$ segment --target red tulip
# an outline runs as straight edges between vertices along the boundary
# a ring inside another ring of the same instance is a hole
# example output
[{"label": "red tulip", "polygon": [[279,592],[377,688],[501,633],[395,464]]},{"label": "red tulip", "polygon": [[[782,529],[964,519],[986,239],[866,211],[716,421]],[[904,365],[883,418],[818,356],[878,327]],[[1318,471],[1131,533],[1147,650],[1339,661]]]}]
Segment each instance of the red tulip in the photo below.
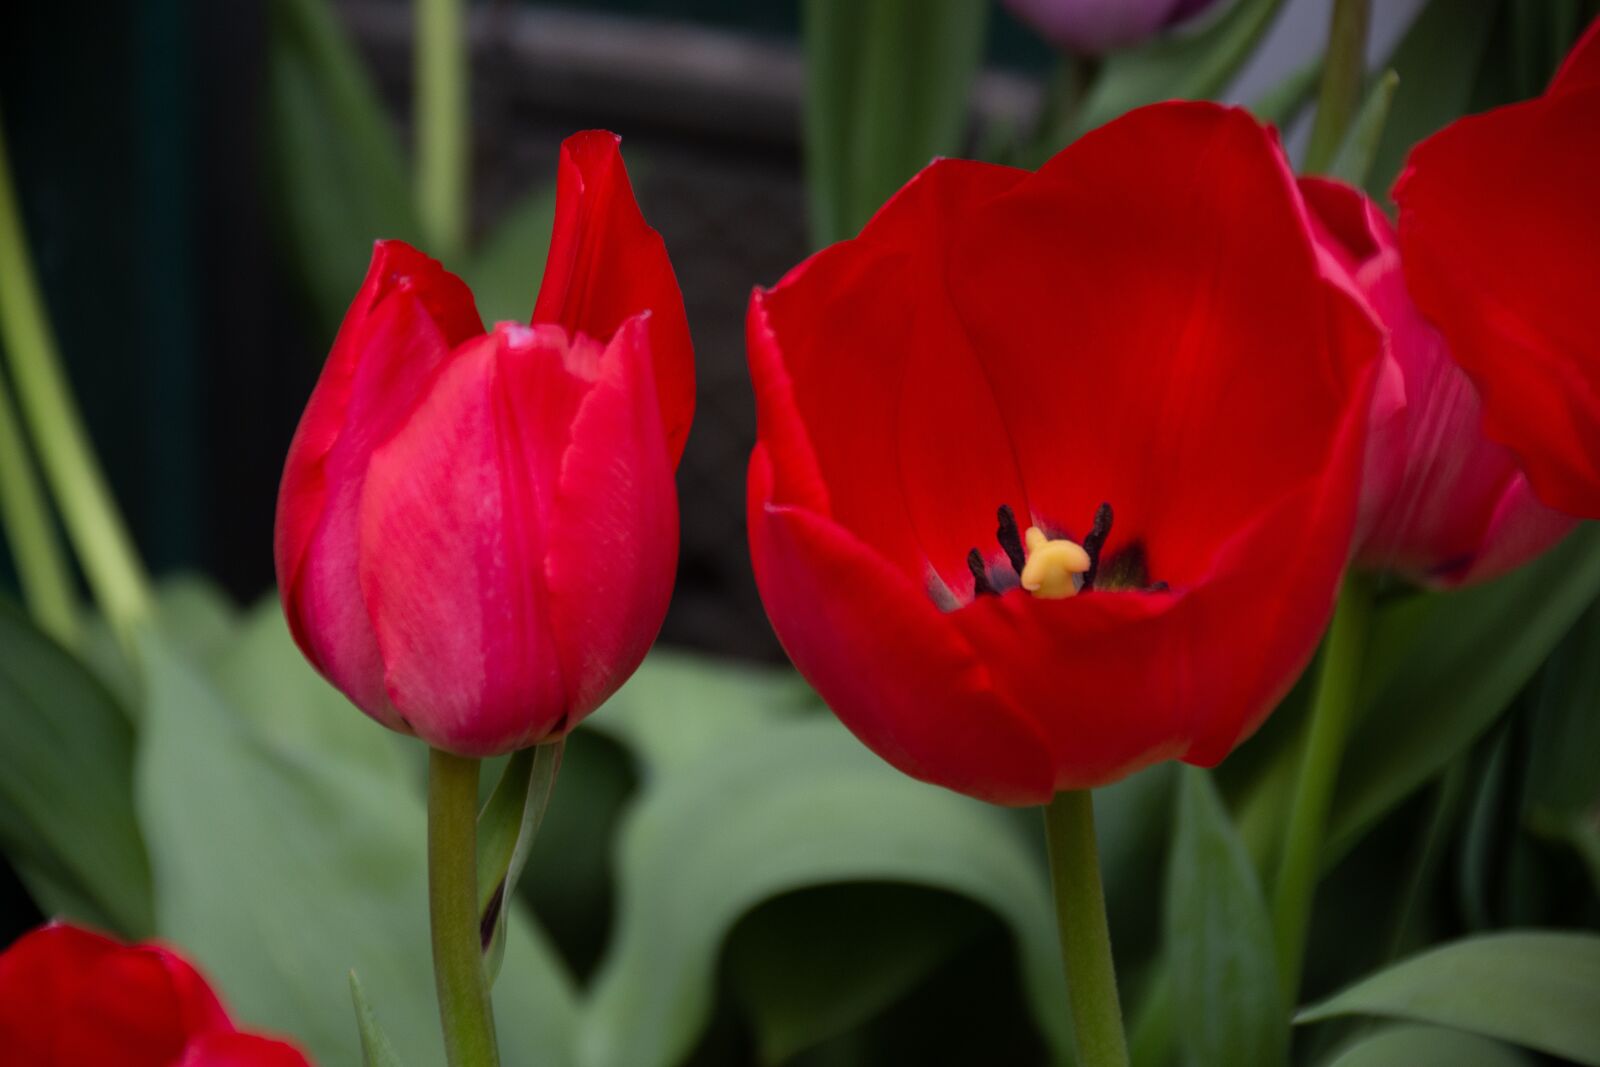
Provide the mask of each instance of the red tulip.
[{"label": "red tulip", "polygon": [[1495,577],[1539,554],[1571,531],[1576,520],[1539,502],[1510,449],[1482,436],[1480,399],[1470,380],[1452,360],[1443,338],[1420,315],[1407,292],[1393,227],[1378,207],[1355,189],[1326,179],[1301,179],[1319,248],[1332,258],[1389,333],[1389,361],[1397,372],[1382,380],[1378,404],[1399,410],[1391,422],[1374,413],[1356,561],[1367,568],[1391,570],[1430,586],[1451,586]]},{"label": "red tulip", "polygon": [[748,522],[757,581],[776,632],[799,668],[861,740],[907,774],[1003,804],[1040,803],[1059,790],[1102,785],[1167,757],[1213,765],[1258,725],[1306,664],[1330,615],[1352,539],[1368,416],[1382,341],[1375,322],[1320,268],[1293,178],[1273,137],[1242,111],[1177,102],[1139,110],[1081,139],[1035,173],[963,161],[936,161],[890,201],[857,238],[823,250],[751,300],[748,351],[758,400],[758,440],[749,469]]},{"label": "red tulip", "polygon": [[175,951],[156,944],[125,945],[75,926],[51,923],[24,935],[0,956],[0,1062],[18,1067],[84,1067],[89,1064],[122,1067],[310,1067],[307,1058],[290,1044],[262,1036],[238,1032],[204,978]]},{"label": "red tulip", "polygon": [[278,503],[275,559],[285,611],[300,647],[319,670],[374,719],[459,755],[485,756],[525,747],[561,733],[602,702],[636,668],[661,625],[671,591],[678,542],[673,470],[683,446],[694,404],[692,356],[682,302],[661,240],[639,215],[613,135],[591,131],[568,139],[561,156],[555,232],[531,327],[503,322],[485,334],[466,286],[435,263],[399,241],[380,242],[290,447]]},{"label": "red tulip", "polygon": [[1591,26],[1542,97],[1457,121],[1415,148],[1393,192],[1399,207],[1399,242],[1408,286],[1422,314],[1436,326],[1482,396],[1485,434],[1513,450],[1541,500],[1572,515],[1600,519],[1600,328],[1596,324],[1596,282],[1600,272],[1600,23]]}]

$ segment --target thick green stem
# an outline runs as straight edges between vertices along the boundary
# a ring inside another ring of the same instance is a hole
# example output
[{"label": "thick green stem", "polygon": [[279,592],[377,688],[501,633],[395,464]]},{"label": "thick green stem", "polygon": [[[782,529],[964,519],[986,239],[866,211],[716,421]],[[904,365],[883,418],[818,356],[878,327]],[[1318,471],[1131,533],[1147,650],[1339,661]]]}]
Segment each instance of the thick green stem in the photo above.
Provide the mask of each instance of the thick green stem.
[{"label": "thick green stem", "polygon": [[26,605],[40,628],[67,646],[75,645],[78,631],[71,574],[56,538],[44,494],[36,478],[4,377],[0,374],[0,521],[9,542]]},{"label": "thick green stem", "polygon": [[415,56],[417,175],[418,210],[424,234],[433,254],[447,259],[458,256],[464,249],[466,233],[467,143],[468,94],[462,0],[418,0],[416,9]]},{"label": "thick green stem", "polygon": [[1355,575],[1348,579],[1335,612],[1323,652],[1274,887],[1273,917],[1281,983],[1291,1004],[1298,994],[1312,901],[1320,872],[1328,813],[1350,726],[1372,614],[1373,590],[1369,579]]},{"label": "thick green stem", "polygon": [[1370,0],[1335,0],[1331,17],[1329,36],[1318,99],[1316,114],[1305,164],[1306,173],[1324,173],[1334,159],[1349,127],[1360,106],[1365,76],[1365,47],[1368,34]]},{"label": "thick green stem", "polygon": [[60,365],[55,344],[28,252],[6,151],[3,128],[0,123],[0,339],[8,357],[22,411],[43,470],[97,602],[119,634],[128,639],[132,626],[146,615],[149,602],[148,580],[100,469]]},{"label": "thick green stem", "polygon": [[479,760],[459,757],[436,749],[430,752],[428,800],[428,850],[430,915],[436,987],[449,1067],[497,1067],[499,1061],[489,988],[483,964],[477,898],[477,862],[476,851]]},{"label": "thick green stem", "polygon": [[1061,951],[1065,969],[1080,1067],[1127,1067],[1129,1059],[1115,976],[1098,855],[1091,792],[1084,790],[1059,793],[1045,809],[1046,832]]}]

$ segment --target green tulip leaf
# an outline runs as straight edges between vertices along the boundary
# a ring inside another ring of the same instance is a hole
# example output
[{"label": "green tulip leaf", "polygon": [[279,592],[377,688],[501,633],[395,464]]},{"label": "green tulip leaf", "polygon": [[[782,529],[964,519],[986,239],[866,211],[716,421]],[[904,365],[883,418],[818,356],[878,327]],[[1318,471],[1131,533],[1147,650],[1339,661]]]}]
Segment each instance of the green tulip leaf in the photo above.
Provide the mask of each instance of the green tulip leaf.
[{"label": "green tulip leaf", "polygon": [[1372,87],[1350,126],[1329,167],[1330,176],[1359,187],[1364,184],[1374,164],[1384,129],[1399,82],[1398,76],[1392,69],[1380,76]]},{"label": "green tulip leaf", "polygon": [[[471,288],[479,312],[485,324],[503,321],[526,322],[530,320],[541,284],[554,223],[556,193],[553,185],[535,190],[514,206],[493,228],[462,271],[462,276]],[[637,181],[636,166],[632,174]]]},{"label": "green tulip leaf", "polygon": [[143,838],[132,811],[135,734],[128,712],[82,663],[36,628],[12,602],[0,596],[0,843],[42,910],[135,937],[150,935],[155,925],[150,867]]},{"label": "green tulip leaf", "polygon": [[1354,1041],[1325,1063],[1325,1067],[1528,1067],[1529,1058],[1512,1047],[1469,1033],[1431,1026],[1394,1026]]},{"label": "green tulip leaf", "polygon": [[920,0],[803,0],[802,21],[806,62],[805,145],[812,232],[818,246],[853,236],[887,199],[935,156],[957,154],[964,144],[972,89],[983,55],[989,5],[982,0],[943,0],[933,5]]},{"label": "green tulip leaf", "polygon": [[363,1067],[402,1067],[401,1061],[377,1019],[376,1015],[366,996],[356,972],[352,970],[349,974],[350,991],[356,1012]]},{"label": "green tulip leaf", "polygon": [[1394,612],[1380,610],[1372,638],[1393,668],[1370,674],[1364,682],[1358,721],[1341,768],[1330,818],[1328,862],[1340,856],[1381,816],[1443,770],[1496,720],[1600,591],[1600,524],[1585,524],[1544,556],[1497,580],[1471,588],[1402,601]]},{"label": "green tulip leaf", "polygon": [[1525,774],[1524,821],[1531,830],[1547,838],[1568,843],[1588,865],[1596,890],[1600,892],[1600,771],[1600,715],[1596,706],[1600,685],[1600,659],[1594,652],[1600,645],[1600,603],[1591,606],[1548,661],[1537,696]]},{"label": "green tulip leaf", "polygon": [[771,722],[729,737],[695,763],[655,777],[630,813],[619,844],[620,904],[615,934],[580,1023],[579,1062],[586,1067],[668,1067],[686,1055],[709,1017],[718,953],[734,923],[761,902],[796,890],[840,882],[891,882],[940,890],[970,898],[1002,917],[1013,930],[1027,994],[1046,1037],[1064,1060],[1071,1042],[1063,1019],[1064,981],[1054,947],[1054,919],[1038,848],[1005,812],[911,780],[879,761],[831,717]]},{"label": "green tulip leaf", "polygon": [[1250,858],[1206,771],[1186,767],[1182,773],[1172,854],[1168,867],[1165,925],[1173,997],[1174,1025],[1192,1062],[1203,1064],[1250,1064],[1254,1067],[1277,1067],[1287,1062],[1289,1043],[1288,1011],[1280,987],[1275,958],[1271,922]]},{"label": "green tulip leaf", "polygon": [[[388,757],[349,758],[348,750],[324,743],[332,727],[286,705],[276,734],[264,732],[253,714],[232,703],[212,681],[150,633],[141,648],[148,695],[135,782],[137,810],[148,840],[157,893],[157,930],[193,955],[213,978],[243,1025],[294,1035],[320,1063],[355,1063],[360,1058],[359,1033],[349,1024],[346,975],[356,968],[386,1011],[394,1043],[420,1062],[438,1062],[442,1055],[434,997],[427,919],[425,812],[416,780],[403,769],[383,773]],[[569,1064],[575,1007],[568,977],[530,926],[517,917],[510,925],[505,969],[494,993],[507,1063]],[[290,645],[277,663],[267,656],[220,657],[219,663],[249,664],[230,682],[235,689],[257,691],[261,706],[299,694],[307,668]],[[348,706],[326,709],[364,731],[378,749],[391,743],[388,733]]]},{"label": "green tulip leaf", "polygon": [[1293,72],[1261,96],[1250,107],[1251,112],[1262,122],[1272,124],[1282,128],[1287,127],[1310,101],[1320,81],[1323,67],[1322,60],[1318,58]]},{"label": "green tulip leaf", "polygon": [[1205,20],[1198,28],[1157,38],[1137,48],[1108,57],[1082,109],[1077,128],[1080,133],[1089,131],[1135,108],[1167,99],[1207,100],[1219,94],[1248,59],[1274,19],[1282,0],[1235,0]]},{"label": "green tulip leaf", "polygon": [[502,967],[506,935],[507,908],[546,813],[561,762],[565,742],[560,740],[513,753],[478,819],[478,909],[480,928],[487,931],[486,964],[491,985]]},{"label": "green tulip leaf", "polygon": [[1510,1042],[1587,1065],[1600,1065],[1600,934],[1546,932],[1504,932],[1457,941],[1417,955],[1360,980],[1339,993],[1300,1012],[1295,1022],[1310,1023],[1346,1015],[1373,1015],[1436,1024]]}]

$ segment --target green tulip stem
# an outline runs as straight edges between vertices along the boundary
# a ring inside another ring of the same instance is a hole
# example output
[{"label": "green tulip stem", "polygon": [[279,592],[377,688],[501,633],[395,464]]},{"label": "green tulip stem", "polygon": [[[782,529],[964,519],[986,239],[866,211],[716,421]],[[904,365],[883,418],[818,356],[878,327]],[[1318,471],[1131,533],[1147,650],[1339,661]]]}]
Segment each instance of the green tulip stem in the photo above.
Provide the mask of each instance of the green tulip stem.
[{"label": "green tulip stem", "polygon": [[484,967],[477,901],[477,810],[480,761],[433,749],[430,753],[428,795],[428,852],[430,917],[436,987],[449,1067],[497,1067],[499,1060],[488,981]]},{"label": "green tulip stem", "polygon": [[1360,107],[1366,75],[1365,54],[1370,12],[1370,0],[1335,0],[1333,7],[1315,118],[1305,163],[1305,173],[1325,173],[1334,160],[1349,128]]},{"label": "green tulip stem", "polygon": [[13,402],[4,378],[0,374],[0,523],[9,542],[26,605],[42,630],[69,647],[76,643],[77,621],[71,575],[52,526],[47,503],[32,466]]},{"label": "green tulip stem", "polygon": [[132,627],[147,615],[150,598],[148,579],[100,468],[60,364],[56,346],[30,258],[7,155],[3,130],[0,126],[0,344],[5,348],[23,418],[31,435],[41,467],[98,604],[121,638],[131,640]]},{"label": "green tulip stem", "polygon": [[1313,897],[1321,869],[1328,814],[1351,723],[1373,610],[1373,588],[1368,578],[1354,574],[1348,578],[1334,614],[1318,670],[1299,771],[1292,796],[1273,897],[1273,918],[1280,979],[1289,1003],[1297,999]]},{"label": "green tulip stem", "polygon": [[468,157],[468,89],[463,0],[418,0],[416,7],[415,43],[415,100],[417,160],[417,203],[422,229],[431,254],[449,261],[464,252],[466,233]]},{"label": "green tulip stem", "polygon": [[1045,808],[1046,837],[1061,951],[1066,974],[1069,1001],[1080,1067],[1128,1067],[1129,1058],[1117,990],[1098,854],[1091,792],[1085,790],[1060,792]]}]

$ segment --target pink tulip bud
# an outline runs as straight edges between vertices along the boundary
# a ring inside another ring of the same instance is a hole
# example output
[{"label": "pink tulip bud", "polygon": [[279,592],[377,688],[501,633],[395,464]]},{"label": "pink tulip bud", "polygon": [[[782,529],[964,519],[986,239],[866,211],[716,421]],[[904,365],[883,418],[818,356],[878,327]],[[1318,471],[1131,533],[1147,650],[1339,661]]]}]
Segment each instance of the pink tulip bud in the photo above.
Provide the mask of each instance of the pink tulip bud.
[{"label": "pink tulip bud", "polygon": [[1007,5],[1018,17],[1032,26],[1041,36],[1060,47],[1077,53],[1094,55],[1134,45],[1167,27],[1198,13],[1212,4],[1215,0],[1006,0]]}]

